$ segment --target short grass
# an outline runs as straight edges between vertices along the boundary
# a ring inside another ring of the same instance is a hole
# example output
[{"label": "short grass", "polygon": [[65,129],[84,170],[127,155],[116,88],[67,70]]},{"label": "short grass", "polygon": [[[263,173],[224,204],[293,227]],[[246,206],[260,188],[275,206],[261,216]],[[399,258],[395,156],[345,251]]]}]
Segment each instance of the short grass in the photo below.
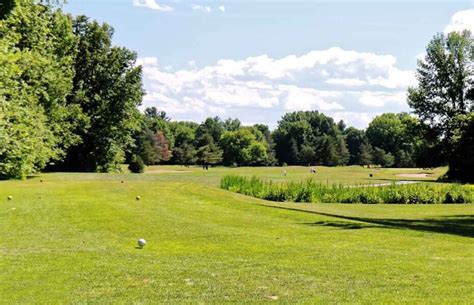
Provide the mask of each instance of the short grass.
[{"label": "short grass", "polygon": [[[46,174],[24,181],[0,181],[0,303],[44,303],[53,304],[76,303],[98,304],[111,303],[255,303],[272,302],[313,304],[318,303],[440,303],[472,304],[474,297],[474,205],[359,205],[272,203],[218,189],[219,178],[228,173],[255,175],[270,179],[296,179],[310,175],[305,168],[287,168],[288,177],[281,176],[281,168],[212,169],[206,172],[192,167],[189,172],[175,173],[180,167],[155,167],[150,174]],[[341,168],[318,168],[318,178],[350,184],[365,182],[369,169]],[[374,180],[397,179],[397,173],[409,170],[372,170],[379,174]],[[136,249],[136,240],[142,237],[149,242],[144,249]]]}]

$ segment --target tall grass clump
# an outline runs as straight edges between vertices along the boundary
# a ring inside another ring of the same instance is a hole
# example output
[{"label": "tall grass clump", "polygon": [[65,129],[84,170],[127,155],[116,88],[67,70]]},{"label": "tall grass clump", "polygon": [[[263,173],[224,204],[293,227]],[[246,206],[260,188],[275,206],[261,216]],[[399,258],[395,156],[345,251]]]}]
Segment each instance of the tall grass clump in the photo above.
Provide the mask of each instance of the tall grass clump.
[{"label": "tall grass clump", "polygon": [[376,204],[381,203],[404,204],[426,204],[449,203],[472,203],[474,200],[474,188],[456,184],[425,184],[421,183],[405,185],[398,185],[394,184],[387,186],[362,186],[326,185],[309,180],[300,182],[278,183],[263,180],[254,176],[250,178],[232,175],[223,177],[221,181],[221,188],[246,195],[267,200],[285,202],[283,201],[300,202],[329,203],[353,203]]}]

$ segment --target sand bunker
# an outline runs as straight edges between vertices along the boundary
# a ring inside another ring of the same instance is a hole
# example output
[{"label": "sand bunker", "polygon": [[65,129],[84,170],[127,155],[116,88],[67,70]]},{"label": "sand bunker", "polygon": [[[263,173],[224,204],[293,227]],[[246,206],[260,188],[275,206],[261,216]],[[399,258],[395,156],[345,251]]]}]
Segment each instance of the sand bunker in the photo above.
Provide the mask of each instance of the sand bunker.
[{"label": "sand bunker", "polygon": [[395,176],[399,177],[416,178],[424,178],[432,176],[430,175],[432,174],[424,173],[416,173],[412,174],[408,173],[404,173],[402,174],[398,174]]}]

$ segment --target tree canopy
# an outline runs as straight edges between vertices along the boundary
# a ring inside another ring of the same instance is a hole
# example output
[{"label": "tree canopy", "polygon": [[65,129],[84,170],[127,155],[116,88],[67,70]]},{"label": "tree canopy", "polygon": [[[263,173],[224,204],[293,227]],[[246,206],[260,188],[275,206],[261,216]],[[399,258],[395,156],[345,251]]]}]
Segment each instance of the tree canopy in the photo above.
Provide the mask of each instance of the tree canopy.
[{"label": "tree canopy", "polygon": [[463,181],[474,181],[474,175],[473,171],[465,172],[466,168],[459,161],[459,157],[467,163],[472,163],[473,152],[465,149],[466,145],[459,145],[460,138],[467,142],[470,136],[463,136],[463,132],[469,133],[474,105],[474,40],[471,32],[465,31],[463,32],[454,32],[447,34],[442,33],[438,34],[431,40],[426,49],[426,55],[424,59],[419,61],[417,70],[418,86],[409,89],[408,102],[422,121],[429,126],[443,143],[442,147],[450,165],[448,176],[452,179],[459,179]]},{"label": "tree canopy", "polygon": [[23,178],[43,169],[105,172],[121,170],[121,163],[128,162],[132,171],[143,172],[143,166],[157,164],[254,166],[283,165],[379,165],[385,167],[437,166],[449,163],[448,178],[464,181],[473,181],[473,153],[474,45],[472,35],[469,31],[435,35],[427,47],[425,59],[419,61],[417,70],[418,86],[408,89],[408,101],[415,115],[407,113],[383,113],[372,120],[366,130],[351,127],[341,120],[336,123],[331,117],[317,111],[297,111],[284,114],[274,131],[264,124],[245,126],[236,118],[207,117],[201,123],[174,121],[163,111],[153,107],[138,111],[143,97],[141,66],[137,66],[137,53],[112,44],[114,28],[82,16],[73,17],[62,12],[58,1],[17,0],[2,2],[0,6],[0,178]]}]

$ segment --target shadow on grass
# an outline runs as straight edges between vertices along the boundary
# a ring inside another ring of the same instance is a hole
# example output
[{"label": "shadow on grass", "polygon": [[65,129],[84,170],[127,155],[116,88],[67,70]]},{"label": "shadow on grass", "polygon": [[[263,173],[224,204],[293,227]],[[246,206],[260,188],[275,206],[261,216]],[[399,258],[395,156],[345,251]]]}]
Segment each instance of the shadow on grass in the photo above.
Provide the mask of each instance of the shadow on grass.
[{"label": "shadow on grass", "polygon": [[383,228],[395,228],[438,233],[455,235],[474,238],[474,215],[461,215],[443,216],[436,218],[412,219],[387,219],[371,218],[347,216],[313,211],[303,210],[295,208],[264,205],[266,207],[315,214],[325,216],[351,221],[355,221],[360,223],[356,223],[344,221],[322,221],[311,223],[305,223],[305,225],[314,226],[328,226],[337,227],[343,229]]},{"label": "shadow on grass", "polygon": [[325,226],[338,228],[343,229],[351,230],[367,228],[378,228],[382,226],[378,225],[373,225],[362,223],[349,222],[341,221],[317,221],[319,222],[308,223],[304,223],[305,225],[314,226]]}]

